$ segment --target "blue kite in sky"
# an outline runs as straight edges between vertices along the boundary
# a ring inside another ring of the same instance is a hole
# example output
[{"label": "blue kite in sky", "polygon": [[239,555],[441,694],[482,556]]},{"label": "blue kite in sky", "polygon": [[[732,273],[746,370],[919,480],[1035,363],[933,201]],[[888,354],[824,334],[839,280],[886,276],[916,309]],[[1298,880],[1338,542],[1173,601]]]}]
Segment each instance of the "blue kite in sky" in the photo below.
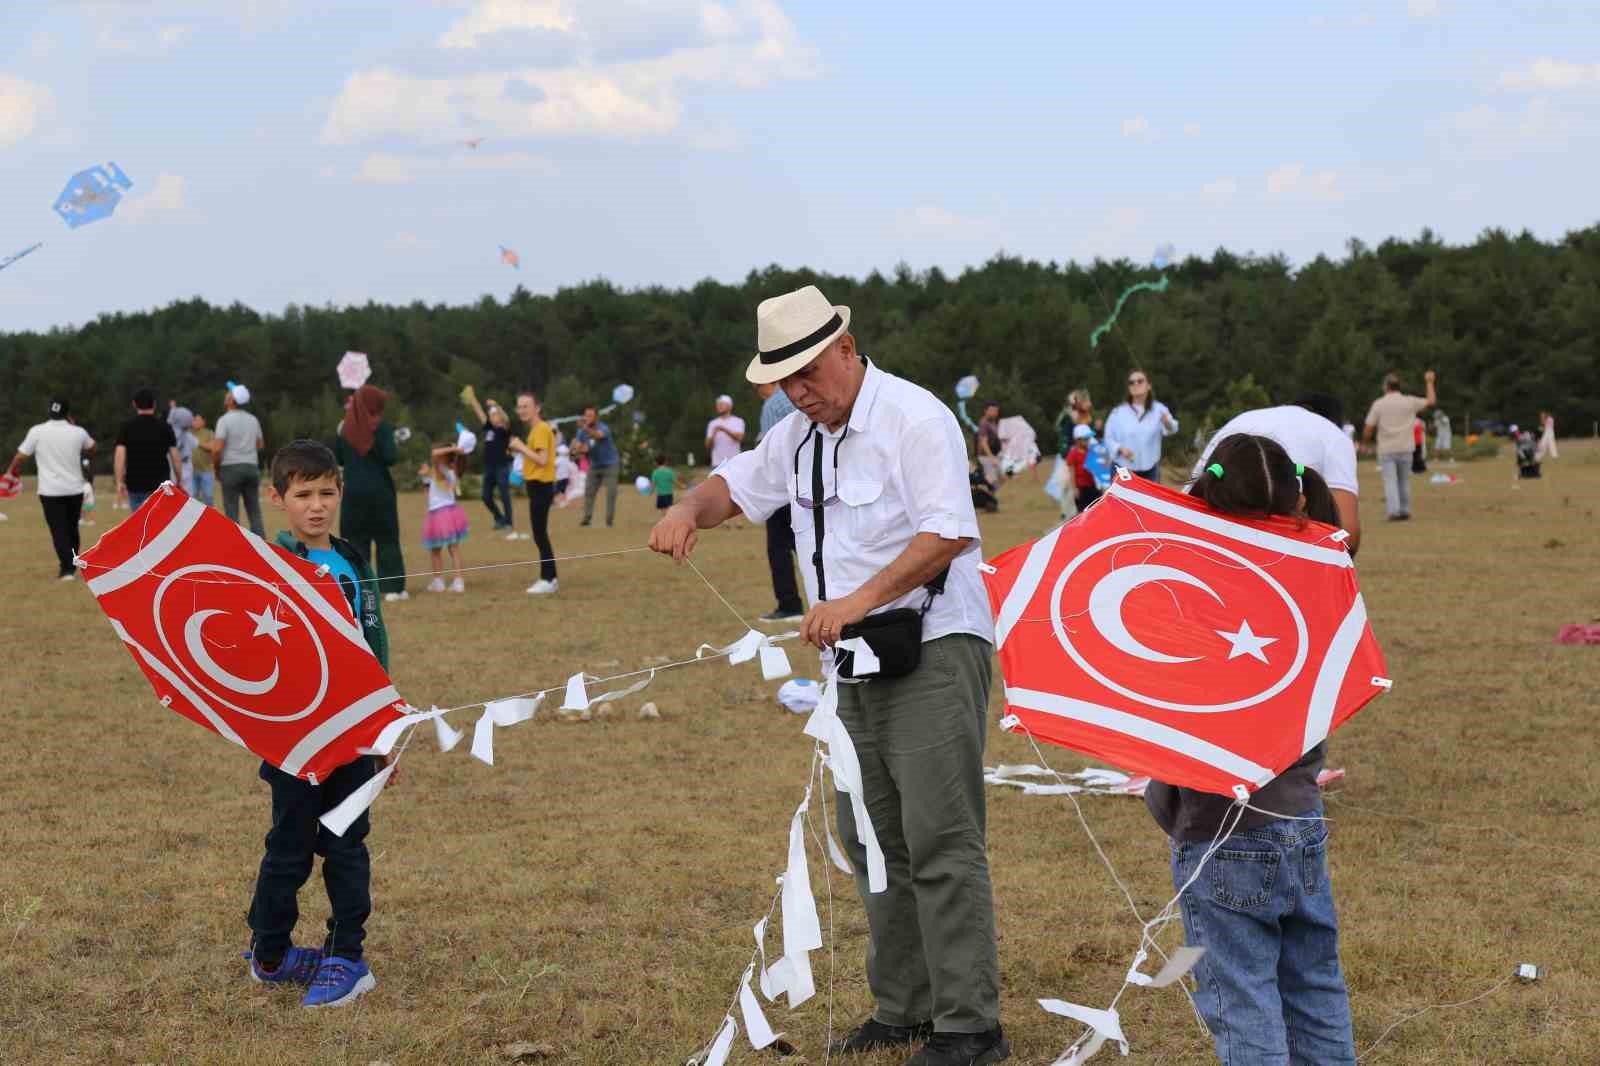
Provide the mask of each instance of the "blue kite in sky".
[{"label": "blue kite in sky", "polygon": [[123,191],[131,188],[132,183],[115,163],[109,162],[103,166],[92,167],[73,175],[54,204],[54,210],[73,229],[111,216],[122,197]]}]

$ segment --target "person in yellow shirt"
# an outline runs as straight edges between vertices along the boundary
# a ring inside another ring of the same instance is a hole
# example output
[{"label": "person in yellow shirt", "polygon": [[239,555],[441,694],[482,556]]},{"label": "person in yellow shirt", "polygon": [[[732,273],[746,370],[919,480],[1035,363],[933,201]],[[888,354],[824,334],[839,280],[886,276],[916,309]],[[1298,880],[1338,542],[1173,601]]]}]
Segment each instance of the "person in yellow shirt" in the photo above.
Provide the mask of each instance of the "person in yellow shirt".
[{"label": "person in yellow shirt", "polygon": [[523,477],[529,499],[532,534],[540,553],[541,565],[540,579],[526,589],[529,594],[542,595],[557,592],[558,584],[553,548],[549,535],[549,514],[555,495],[556,465],[556,444],[554,427],[542,420],[539,398],[532,390],[524,390],[517,395],[516,412],[520,420],[530,428],[526,441],[511,438],[511,449],[521,456]]}]

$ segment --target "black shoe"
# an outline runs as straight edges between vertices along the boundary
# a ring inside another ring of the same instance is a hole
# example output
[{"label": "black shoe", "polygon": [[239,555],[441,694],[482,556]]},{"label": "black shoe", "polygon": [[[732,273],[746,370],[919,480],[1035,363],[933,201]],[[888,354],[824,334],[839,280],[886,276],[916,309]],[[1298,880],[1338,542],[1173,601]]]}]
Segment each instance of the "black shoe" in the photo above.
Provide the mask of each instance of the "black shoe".
[{"label": "black shoe", "polygon": [[579,526],[586,527],[591,525],[591,520],[585,519],[580,521]]},{"label": "black shoe", "polygon": [[782,608],[778,608],[759,616],[760,621],[772,623],[800,621],[804,616],[804,612],[799,610],[789,610]]},{"label": "black shoe", "polygon": [[920,1040],[927,1040],[934,1036],[931,1021],[908,1027],[888,1025],[874,1019],[870,1019],[830,1046],[831,1054],[838,1055],[866,1054],[885,1048],[908,1046]]},{"label": "black shoe", "polygon": [[1010,1048],[999,1025],[993,1029],[982,1033],[934,1033],[922,1047],[906,1061],[905,1066],[987,1066],[1010,1058]]}]

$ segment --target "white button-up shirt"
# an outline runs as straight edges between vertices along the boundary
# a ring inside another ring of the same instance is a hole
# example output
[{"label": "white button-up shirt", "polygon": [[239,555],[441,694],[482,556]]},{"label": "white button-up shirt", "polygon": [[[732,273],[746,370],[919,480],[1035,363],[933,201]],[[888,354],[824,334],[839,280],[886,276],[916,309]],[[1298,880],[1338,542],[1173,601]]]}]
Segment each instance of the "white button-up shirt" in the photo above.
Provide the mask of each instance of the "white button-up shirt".
[{"label": "white button-up shirt", "polygon": [[[923,641],[963,632],[993,643],[993,621],[979,570],[980,534],[971,498],[965,441],[953,413],[929,391],[870,364],[846,425],[836,433],[815,425],[797,410],[764,434],[756,450],[739,453],[714,472],[727,482],[733,502],[752,520],[763,521],[788,504],[799,561],[811,602],[818,602],[813,511],[798,504],[811,501],[814,452],[822,448],[824,497],[823,563],[829,600],[850,595],[890,565],[919,533],[932,533],[944,539],[972,538],[973,543],[951,563],[946,586],[924,618]],[[920,588],[876,610],[922,606],[929,594]]]},{"label": "white button-up shirt", "polygon": [[[1143,412],[1126,402],[1115,408],[1108,417],[1105,427],[1104,440],[1111,454],[1112,461],[1118,466],[1126,466],[1135,471],[1144,471],[1156,466],[1160,462],[1163,438],[1175,434],[1178,429],[1178,421],[1164,404],[1158,401],[1148,410]],[[1119,453],[1124,447],[1132,453],[1131,459]],[[1171,428],[1164,425],[1163,416],[1171,419]]]}]

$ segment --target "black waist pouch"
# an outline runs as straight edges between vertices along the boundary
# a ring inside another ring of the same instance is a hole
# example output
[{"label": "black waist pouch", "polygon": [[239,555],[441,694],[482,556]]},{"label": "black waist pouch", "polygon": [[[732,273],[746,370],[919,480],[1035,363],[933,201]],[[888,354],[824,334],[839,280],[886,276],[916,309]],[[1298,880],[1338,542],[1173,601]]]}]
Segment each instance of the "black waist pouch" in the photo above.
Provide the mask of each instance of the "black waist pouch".
[{"label": "black waist pouch", "polygon": [[[859,622],[844,626],[841,631],[841,639],[862,638],[879,660],[879,668],[867,677],[892,678],[904,676],[914,671],[920,663],[922,639],[923,610],[912,608],[898,608],[893,610],[867,616]],[[855,653],[850,651],[837,652],[840,678],[855,678]]]}]

